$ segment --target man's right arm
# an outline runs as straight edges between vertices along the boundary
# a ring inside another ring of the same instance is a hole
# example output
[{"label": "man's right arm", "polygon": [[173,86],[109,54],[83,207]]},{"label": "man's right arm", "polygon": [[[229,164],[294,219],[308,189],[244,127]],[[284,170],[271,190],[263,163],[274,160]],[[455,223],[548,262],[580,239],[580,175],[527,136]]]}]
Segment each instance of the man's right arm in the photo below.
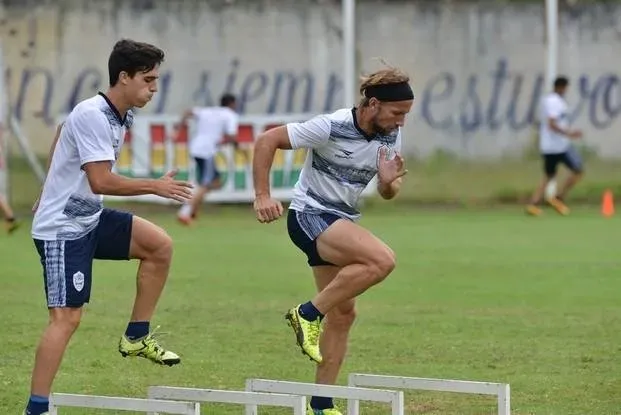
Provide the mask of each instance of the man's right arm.
[{"label": "man's right arm", "polygon": [[132,196],[150,194],[154,194],[182,202],[191,196],[191,184],[186,182],[173,180],[174,172],[169,173],[161,179],[134,179],[121,176],[112,172],[112,163],[115,159],[114,150],[107,134],[108,128],[106,119],[98,111],[79,115],[72,126],[81,165],[87,176],[92,191],[97,194],[119,196]]},{"label": "man's right arm", "polygon": [[174,172],[169,173],[161,179],[139,179],[129,178],[116,174],[111,171],[111,163],[108,161],[86,163],[83,168],[87,175],[91,189],[93,193],[105,195],[120,196],[133,196],[149,194],[154,194],[163,197],[172,199],[180,202],[184,202],[192,196],[191,189],[191,184],[186,182],[173,180]]},{"label": "man's right arm", "polygon": [[275,153],[277,149],[286,150],[301,148],[313,148],[321,146],[329,139],[330,131],[330,121],[323,116],[318,116],[304,123],[292,123],[266,131],[259,136],[254,146],[253,163],[253,179],[255,194],[254,208],[258,219],[261,223],[269,223],[282,215],[283,211],[281,203],[271,198],[269,178],[269,174],[274,158]]},{"label": "man's right arm", "polygon": [[321,146],[329,139],[330,131],[330,121],[324,116],[318,116],[302,123],[292,123],[271,129],[259,135],[254,145],[253,164],[253,174],[255,193],[256,197],[265,196],[270,196],[269,183],[269,173],[277,149],[286,150],[302,148],[312,148]]},{"label": "man's right arm", "polygon": [[559,125],[558,120],[561,115],[563,110],[557,102],[550,100],[545,101],[547,121],[549,126],[551,130],[559,134],[565,135],[570,138],[578,138],[581,134],[578,130],[574,130],[567,128],[563,128]]},{"label": "man's right arm", "polygon": [[225,126],[225,130],[223,140],[222,138],[222,143],[228,143],[232,144],[236,146],[237,145],[238,125],[238,116],[232,112],[227,118]]}]

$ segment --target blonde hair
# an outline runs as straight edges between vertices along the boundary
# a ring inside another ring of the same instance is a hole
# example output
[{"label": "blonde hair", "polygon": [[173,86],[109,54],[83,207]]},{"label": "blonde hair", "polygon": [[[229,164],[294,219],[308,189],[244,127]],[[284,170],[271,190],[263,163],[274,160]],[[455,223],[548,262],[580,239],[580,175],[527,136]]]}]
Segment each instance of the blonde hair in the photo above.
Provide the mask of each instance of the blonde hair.
[{"label": "blonde hair", "polygon": [[359,91],[361,96],[360,106],[367,106],[369,99],[365,96],[365,91],[368,87],[378,85],[406,82],[410,82],[410,77],[403,71],[386,63],[384,60],[381,60],[383,64],[388,67],[379,70],[368,75],[360,77],[360,87]]}]

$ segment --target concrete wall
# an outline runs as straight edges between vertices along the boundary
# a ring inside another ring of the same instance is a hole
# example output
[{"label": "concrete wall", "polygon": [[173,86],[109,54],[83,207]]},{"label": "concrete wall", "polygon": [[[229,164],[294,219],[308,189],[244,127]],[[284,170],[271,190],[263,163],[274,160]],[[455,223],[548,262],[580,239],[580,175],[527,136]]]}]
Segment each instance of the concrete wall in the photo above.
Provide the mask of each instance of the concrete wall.
[{"label": "concrete wall", "polygon": [[[336,109],[342,104],[342,60],[340,10],[338,1],[298,0],[132,0],[26,0],[6,2],[0,23],[13,107],[38,151],[48,151],[55,117],[86,97],[107,86],[107,56],[112,45],[120,36],[158,43],[167,53],[159,97],[144,111],[158,113],[177,113],[190,104],[213,104],[226,89],[239,95],[243,113],[321,112]],[[472,3],[449,6],[439,0],[435,2],[358,0],[359,67],[365,73],[381,66],[372,58],[380,56],[410,72],[418,99],[406,130],[406,152],[425,156],[441,148],[468,157],[493,157],[518,153],[531,141],[538,97],[548,87],[542,83],[545,61],[543,4],[497,7]],[[574,81],[569,97],[577,126],[586,129],[585,141],[603,156],[621,158],[621,7],[608,5],[563,11],[559,69]]]}]

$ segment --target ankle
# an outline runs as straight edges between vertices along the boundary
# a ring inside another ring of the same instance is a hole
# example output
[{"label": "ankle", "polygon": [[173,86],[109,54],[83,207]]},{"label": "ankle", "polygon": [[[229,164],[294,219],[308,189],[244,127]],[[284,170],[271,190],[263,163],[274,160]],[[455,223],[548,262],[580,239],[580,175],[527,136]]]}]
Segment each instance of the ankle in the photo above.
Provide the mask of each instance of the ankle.
[{"label": "ankle", "polygon": [[299,306],[299,313],[301,317],[308,321],[314,321],[318,319],[321,321],[324,316],[315,306],[311,301],[310,301]]},{"label": "ankle", "polygon": [[30,396],[27,406],[26,411],[26,415],[40,415],[45,413],[49,411],[49,401],[47,396],[34,395],[34,394]]},{"label": "ankle", "polygon": [[150,321],[133,321],[128,323],[128,325],[125,334],[128,340],[133,341],[146,337],[149,333],[150,327]]},{"label": "ankle", "polygon": [[313,396],[310,401],[310,405],[312,409],[327,409],[334,408],[333,399],[334,398],[326,397],[317,397]]}]

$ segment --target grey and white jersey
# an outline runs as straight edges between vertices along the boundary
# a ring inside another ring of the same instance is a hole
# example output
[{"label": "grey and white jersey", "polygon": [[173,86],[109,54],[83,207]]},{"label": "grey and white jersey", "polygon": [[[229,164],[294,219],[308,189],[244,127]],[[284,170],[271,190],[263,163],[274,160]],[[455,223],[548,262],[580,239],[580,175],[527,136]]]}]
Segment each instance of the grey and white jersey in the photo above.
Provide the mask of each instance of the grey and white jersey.
[{"label": "grey and white jersey", "polygon": [[330,114],[319,115],[305,122],[286,124],[291,145],[294,149],[307,148],[308,152],[300,177],[294,188],[294,195],[289,209],[299,211],[332,213],[355,221],[361,216],[358,207],[360,195],[377,173],[379,151],[382,146],[388,148],[389,157],[394,157],[395,152],[401,152],[401,136],[400,128],[387,135],[379,135],[369,136],[362,131],[357,122],[354,109],[349,108],[338,110]]}]

